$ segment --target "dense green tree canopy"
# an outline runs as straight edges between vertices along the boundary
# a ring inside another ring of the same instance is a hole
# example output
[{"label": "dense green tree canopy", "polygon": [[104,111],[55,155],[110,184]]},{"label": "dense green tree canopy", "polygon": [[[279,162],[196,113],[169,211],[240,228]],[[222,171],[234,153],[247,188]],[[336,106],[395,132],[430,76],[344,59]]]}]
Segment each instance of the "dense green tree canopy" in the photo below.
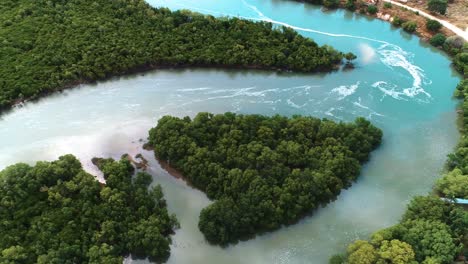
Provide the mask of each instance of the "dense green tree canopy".
[{"label": "dense green tree canopy", "polygon": [[461,245],[464,238],[468,233],[468,212],[460,208],[455,205],[442,200],[438,196],[417,196],[410,202],[406,211],[400,223],[385,229],[380,230],[374,233],[369,241],[358,240],[348,246],[348,254],[345,261],[351,264],[362,264],[367,263],[372,264],[391,263],[412,264],[418,263],[451,264],[461,249]]},{"label": "dense green tree canopy", "polygon": [[442,27],[442,24],[436,20],[427,19],[426,24],[426,28],[431,31],[436,32]]},{"label": "dense green tree canopy", "polygon": [[446,39],[445,35],[441,33],[436,33],[430,40],[430,44],[436,47],[442,46],[445,43]]},{"label": "dense green tree canopy", "polygon": [[[419,263],[430,264],[452,263],[463,246],[466,253],[468,246],[468,211],[464,210],[458,205],[443,201],[437,196],[430,195],[423,197],[415,197],[410,203],[407,210],[399,224],[379,231],[373,234],[371,243],[360,241],[352,244],[350,253],[342,259],[339,254],[330,259],[334,263],[343,263],[359,259],[355,256],[363,255],[363,261],[358,263],[380,263],[378,259],[378,248],[382,240],[391,241],[395,239],[409,244],[415,253],[415,258]],[[449,155],[447,165],[449,171],[440,179],[436,183],[434,188],[438,195],[449,198],[468,198],[468,100],[468,43],[458,36],[447,37],[439,33],[430,38],[430,43],[434,46],[440,47],[452,57],[454,67],[464,78],[459,84],[455,92],[455,96],[462,100],[459,111],[461,139],[454,153]],[[444,14],[447,6],[447,0],[430,0],[427,5],[430,10]],[[426,27],[435,32],[440,28],[439,24],[433,21],[428,21]],[[394,16],[393,25],[400,26],[404,21]],[[393,257],[382,263],[392,263],[400,258]],[[412,28],[410,24],[406,24],[407,30]]]},{"label": "dense green tree canopy", "polygon": [[411,32],[415,32],[415,31],[417,27],[417,23],[413,21],[408,21],[406,22],[405,22],[401,25],[404,30],[411,33]]},{"label": "dense green tree canopy", "polygon": [[415,254],[412,248],[409,244],[393,238],[391,241],[387,240],[379,241],[379,243],[369,243],[368,241],[358,240],[348,246],[348,256],[347,263],[352,264],[416,264],[415,259]]},{"label": "dense green tree canopy", "polygon": [[442,178],[437,180],[435,187],[437,191],[438,191],[445,196],[451,198],[463,198],[468,199],[468,177],[465,173],[465,176],[460,169],[455,169],[448,173]]},{"label": "dense green tree canopy", "polygon": [[403,216],[402,221],[403,222],[414,220],[439,221],[448,225],[451,229],[454,238],[462,237],[464,234],[468,234],[468,217],[467,219],[468,213],[463,211],[461,208],[451,203],[442,200],[438,197],[433,195],[427,196],[417,196],[412,199],[408,206],[406,211]]},{"label": "dense green tree canopy", "polygon": [[[463,100],[460,113],[462,137],[457,148],[454,153],[450,154],[449,153],[448,166],[451,171],[447,173],[440,179],[436,182],[435,189],[441,194],[449,198],[463,198],[468,199],[468,138],[466,134],[468,126],[468,79],[464,79],[459,83],[455,92],[456,97]],[[468,43],[461,44],[463,52],[462,52],[455,56],[455,65],[458,70],[463,73],[468,73],[468,56],[464,60],[459,58],[464,54],[468,55]],[[449,45],[453,47],[460,44],[453,44],[451,40],[446,46]]]},{"label": "dense green tree canopy", "polygon": [[84,81],[90,81],[134,70],[164,66],[221,66],[306,71],[331,70],[342,58],[342,54],[329,47],[320,47],[313,41],[300,35],[290,28],[274,28],[271,23],[256,23],[235,18],[229,19],[225,18],[217,19],[212,16],[205,16],[187,11],[172,12],[165,8],[157,9],[151,7],[142,0],[95,0],[91,1],[79,0],[2,0],[0,6],[0,60],[3,64],[0,68],[0,109],[9,106],[17,100],[32,98]]},{"label": "dense green tree canopy", "polygon": [[348,246],[348,262],[351,264],[371,264],[376,263],[377,255],[376,248],[367,241],[362,240],[358,240]]},{"label": "dense green tree canopy", "polygon": [[223,245],[254,236],[256,234],[276,229],[282,225],[294,223],[305,215],[335,199],[342,189],[350,186],[359,174],[360,164],[368,160],[370,152],[380,144],[382,132],[360,117],[353,123],[340,123],[309,117],[294,116],[290,118],[277,115],[272,117],[257,115],[238,115],[231,113],[215,115],[208,113],[199,113],[194,119],[166,116],[159,120],[158,125],[150,131],[149,144],[153,146],[157,157],[168,162],[183,173],[189,182],[206,193],[215,203],[202,210],[199,223],[199,227],[209,242]]},{"label": "dense green tree canopy", "polygon": [[401,239],[411,245],[415,253],[417,261],[421,262],[428,258],[435,258],[441,263],[451,263],[456,255],[461,250],[455,245],[449,228],[446,224],[439,221],[432,221],[422,220],[413,220],[405,222],[402,224],[397,236],[401,236]]},{"label": "dense green tree canopy", "polygon": [[128,160],[114,161],[110,159],[100,161],[99,166],[106,180],[105,185],[99,183],[94,177],[83,170],[79,161],[73,155],[66,155],[53,162],[38,162],[34,167],[21,163],[9,167],[0,172],[0,263],[40,263],[44,264],[89,263],[122,263],[124,256],[131,254],[135,257],[147,257],[156,261],[163,261],[169,257],[170,236],[177,225],[175,217],[168,214],[160,186],[148,189],[152,180],[150,175],[140,172],[134,175],[134,170]]},{"label": "dense green tree canopy", "polygon": [[427,8],[431,11],[442,14],[443,16],[446,12],[448,3],[447,0],[429,0],[427,3]]}]

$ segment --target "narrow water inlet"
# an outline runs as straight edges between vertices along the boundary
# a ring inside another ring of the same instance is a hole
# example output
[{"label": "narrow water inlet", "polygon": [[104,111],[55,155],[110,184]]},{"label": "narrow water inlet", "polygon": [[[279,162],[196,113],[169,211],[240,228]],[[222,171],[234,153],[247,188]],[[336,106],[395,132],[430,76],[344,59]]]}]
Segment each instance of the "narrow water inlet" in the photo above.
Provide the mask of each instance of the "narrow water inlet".
[{"label": "narrow water inlet", "polygon": [[[290,1],[259,1],[172,0],[168,1],[148,1],[155,5],[167,5],[173,9],[189,7],[196,11],[211,10],[215,15],[230,14],[261,19],[269,19],[304,29],[300,33],[313,38],[320,44],[330,44],[344,51],[350,51],[359,55],[363,45],[367,51],[359,57],[355,70],[325,74],[283,74],[255,71],[234,71],[198,69],[154,71],[115,79],[93,85],[85,85],[25,106],[3,116],[0,121],[0,168],[22,161],[52,160],[63,154],[72,153],[79,157],[87,168],[95,173],[89,159],[96,156],[119,158],[124,153],[136,154],[142,152],[149,161],[155,182],[162,185],[171,212],[177,214],[182,226],[173,238],[170,263],[325,263],[330,255],[342,250],[349,241],[365,237],[375,230],[396,223],[411,196],[428,192],[443,166],[447,154],[453,149],[458,139],[455,108],[457,102],[452,99],[452,93],[459,79],[449,68],[450,61],[444,56],[419,43],[417,37],[407,38],[384,22],[355,16],[343,11],[325,13],[314,7]],[[210,203],[204,194],[167,174],[152,157],[152,153],[142,150],[140,139],[145,139],[149,128],[154,126],[162,115],[193,116],[200,111],[291,115],[295,114],[310,115],[349,122],[360,115],[368,118],[385,132],[383,146],[373,153],[357,182],[334,202],[299,223],[225,249],[207,245],[197,227],[199,211]],[[365,55],[373,53],[369,61]]]}]

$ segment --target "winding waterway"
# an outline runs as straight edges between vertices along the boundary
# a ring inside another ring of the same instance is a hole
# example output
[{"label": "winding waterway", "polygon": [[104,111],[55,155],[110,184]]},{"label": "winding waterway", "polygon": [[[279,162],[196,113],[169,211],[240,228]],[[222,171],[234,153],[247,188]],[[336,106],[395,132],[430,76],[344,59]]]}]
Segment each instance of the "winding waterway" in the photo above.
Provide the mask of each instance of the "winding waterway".
[{"label": "winding waterway", "polygon": [[[150,171],[154,176],[155,182],[162,185],[171,211],[176,214],[182,225],[173,238],[170,263],[326,263],[329,256],[344,249],[346,243],[358,238],[365,238],[375,230],[396,223],[411,196],[428,192],[441,171],[446,156],[454,147],[458,139],[455,108],[457,102],[451,97],[459,78],[450,68],[449,58],[422,44],[416,38],[394,29],[388,23],[354,15],[344,11],[322,12],[319,8],[294,2],[271,0],[173,0],[167,1],[149,0],[153,6],[167,6],[173,9],[187,8],[216,16],[229,15],[271,21],[279,25],[290,25],[306,36],[314,38],[319,44],[330,44],[341,50],[352,51],[358,55],[357,68],[351,71],[312,75],[253,71],[197,70],[160,70],[110,80],[93,85],[84,85],[15,110],[0,117],[0,169],[20,161],[52,160],[65,153],[73,153],[81,159],[89,171],[97,173],[89,161],[94,156],[119,157],[124,153],[135,154],[141,152],[150,160]],[[197,227],[199,211],[210,203],[204,194],[187,186],[184,182],[172,177],[159,166],[150,153],[142,150],[140,139],[145,139],[149,128],[163,115],[194,116],[198,111],[274,114],[292,115],[296,114],[311,115],[349,122],[358,116],[368,117],[385,132],[383,145],[375,152],[356,183],[340,195],[336,201],[297,224],[224,249],[207,245]]]}]

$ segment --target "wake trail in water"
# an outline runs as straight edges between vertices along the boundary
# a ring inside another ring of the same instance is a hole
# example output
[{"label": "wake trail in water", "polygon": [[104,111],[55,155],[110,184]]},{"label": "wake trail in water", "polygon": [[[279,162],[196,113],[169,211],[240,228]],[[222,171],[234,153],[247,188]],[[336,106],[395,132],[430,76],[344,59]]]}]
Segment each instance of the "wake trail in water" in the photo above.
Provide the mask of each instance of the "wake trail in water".
[{"label": "wake trail in water", "polygon": [[[381,62],[385,65],[391,68],[399,67],[406,71],[412,76],[413,80],[412,87],[405,88],[402,90],[398,91],[396,86],[385,81],[375,82],[372,87],[378,88],[384,95],[382,98],[389,96],[398,100],[406,100],[404,97],[412,98],[420,94],[424,95],[430,99],[431,95],[424,90],[422,86],[425,79],[424,71],[419,67],[411,63],[408,59],[412,54],[403,50],[400,46],[393,44],[389,42],[377,39],[361,36],[345,34],[339,34],[321,31],[313,29],[296,26],[269,18],[254,5],[250,4],[245,0],[241,0],[244,6],[253,11],[259,17],[250,17],[230,14],[213,10],[196,7],[178,3],[176,5],[189,9],[202,11],[206,13],[219,15],[229,17],[236,17],[256,21],[268,22],[277,25],[288,27],[298,31],[307,32],[333,37],[348,38],[364,40],[382,44],[377,50],[381,58]],[[427,102],[427,100],[418,100],[422,102]]]},{"label": "wake trail in water", "polygon": [[350,86],[342,85],[340,86],[332,89],[331,92],[339,95],[338,100],[341,100],[355,93],[358,88],[360,84],[360,82],[355,83],[357,84],[349,85]]},{"label": "wake trail in water", "polygon": [[393,45],[395,45],[388,42],[371,38],[359,36],[344,34],[338,34],[326,32],[321,31],[312,29],[295,26],[290,24],[279,21],[268,19],[250,18],[250,19],[262,21],[267,22],[269,22],[273,24],[285,26],[300,31],[315,33],[333,37],[342,37],[358,39],[366,40],[383,44]]},{"label": "wake trail in water", "polygon": [[359,36],[344,34],[338,34],[326,32],[321,31],[308,28],[299,27],[283,22],[272,19],[266,16],[255,6],[250,4],[244,0],[242,0],[243,4],[248,8],[255,12],[259,17],[250,17],[230,14],[209,9],[201,8],[184,4],[179,3],[175,3],[175,5],[188,9],[195,10],[203,11],[203,12],[212,14],[216,14],[228,17],[234,17],[246,19],[250,20],[268,22],[276,25],[280,25],[284,26],[289,27],[296,30],[301,31],[309,32],[334,37],[342,37],[359,39],[371,41],[383,44],[395,45],[388,42],[371,38]]},{"label": "wake trail in water", "polygon": [[[386,82],[374,83],[373,86],[378,88],[386,95],[388,95],[397,100],[403,100],[402,96],[404,96],[412,98],[420,94],[425,95],[428,99],[432,96],[423,89],[422,85],[425,78],[424,71],[419,67],[411,63],[411,62],[407,59],[413,55],[405,51],[397,45],[381,40],[360,36],[345,34],[337,34],[300,27],[279,21],[274,20],[264,15],[257,7],[247,3],[245,0],[241,1],[249,8],[258,14],[261,18],[248,18],[250,19],[263,21],[292,28],[299,31],[315,33],[335,37],[342,37],[365,40],[382,44],[378,49],[378,53],[382,56],[381,61],[387,66],[391,68],[395,67],[399,67],[408,72],[412,76],[413,80],[412,87],[405,88],[401,91],[397,91],[393,88],[389,89],[380,84],[387,84]],[[334,88],[334,91],[339,93],[345,97],[349,95],[345,94],[349,92],[352,94],[355,90],[355,86],[351,86],[352,90],[345,87]],[[365,63],[370,61],[372,57],[363,59]],[[427,100],[419,100],[422,102],[427,102]]]},{"label": "wake trail in water", "polygon": [[392,44],[385,41],[375,39],[366,37],[352,35],[344,34],[337,34],[306,28],[296,26],[286,23],[280,21],[274,20],[266,16],[255,6],[248,3],[244,0],[242,0],[243,4],[247,7],[252,10],[259,15],[260,18],[248,18],[250,19],[263,21],[272,23],[273,24],[280,25],[295,29],[296,30],[314,33],[330,36],[335,37],[343,37],[361,39],[380,43],[385,44]]},{"label": "wake trail in water", "polygon": [[188,92],[201,91],[210,90],[213,88],[207,87],[201,87],[197,88],[189,88],[179,89],[176,91],[181,92]]},{"label": "wake trail in water", "polygon": [[354,105],[360,108],[361,108],[370,112],[368,116],[369,119],[372,119],[372,116],[375,115],[381,117],[385,117],[385,115],[379,113],[367,106],[363,105],[361,101],[361,96],[360,98],[359,96],[358,101],[353,102],[353,106]]},{"label": "wake trail in water", "polygon": [[[420,94],[422,94],[430,98],[432,96],[423,89],[423,83],[427,84],[431,82],[425,82],[426,77],[425,77],[423,69],[411,63],[408,59],[411,55],[400,48],[400,47],[393,45],[394,46],[384,45],[378,49],[378,53],[382,55],[381,61],[386,65],[390,67],[398,67],[403,69],[411,75],[413,79],[412,87],[405,88],[401,91],[397,92],[393,89],[392,93],[388,94],[395,98],[401,95],[409,97],[414,97]],[[387,83],[382,81],[373,84],[373,87],[377,87],[383,91],[387,88],[381,85]]]},{"label": "wake trail in water", "polygon": [[260,18],[265,19],[271,19],[269,18],[262,13],[257,7],[248,3],[244,0],[242,0],[242,3],[247,7],[252,10],[259,15]]}]

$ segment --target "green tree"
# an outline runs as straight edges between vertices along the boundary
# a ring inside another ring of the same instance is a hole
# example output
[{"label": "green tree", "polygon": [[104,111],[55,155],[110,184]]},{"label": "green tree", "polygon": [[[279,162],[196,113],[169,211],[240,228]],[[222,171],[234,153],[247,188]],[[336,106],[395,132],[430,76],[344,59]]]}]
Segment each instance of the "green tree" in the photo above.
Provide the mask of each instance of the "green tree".
[{"label": "green tree", "polygon": [[363,240],[358,240],[353,243],[349,245],[347,250],[348,252],[348,263],[351,264],[374,264],[378,258],[378,254],[374,247],[368,242]]},{"label": "green tree", "polygon": [[435,189],[446,197],[453,198],[464,198],[468,199],[468,175],[464,175],[460,169],[455,169],[448,173],[441,178],[436,181]]},{"label": "green tree", "polygon": [[378,10],[377,6],[373,5],[369,5],[367,8],[367,12],[372,15],[376,14],[378,11]]},{"label": "green tree", "polygon": [[[454,59],[454,64],[457,70],[462,73],[467,74],[468,72],[468,52],[461,52],[457,54]],[[468,51],[468,44],[465,44],[466,48],[465,46],[464,50]]]},{"label": "green tree", "polygon": [[402,218],[402,222],[413,220],[424,220],[433,221],[448,222],[450,213],[453,207],[446,202],[442,201],[439,197],[435,196],[417,196],[412,199],[407,208],[407,209]]},{"label": "green tree", "polygon": [[451,263],[460,248],[456,246],[451,235],[450,228],[445,224],[438,221],[416,220],[413,220],[403,223],[403,229],[402,240],[412,246],[416,256],[416,260],[420,262],[424,261],[427,257],[433,257],[439,259],[443,263]]},{"label": "green tree", "polygon": [[427,20],[426,21],[426,28],[431,31],[434,32],[435,32],[439,31],[442,26],[443,25],[436,20],[433,20],[429,19]]},{"label": "green tree", "polygon": [[402,28],[406,31],[411,33],[415,31],[417,27],[417,23],[413,21],[407,21],[402,24]]},{"label": "green tree", "polygon": [[441,33],[439,33],[435,35],[430,39],[430,44],[437,47],[440,46],[441,46],[445,43],[446,37]]},{"label": "green tree", "polygon": [[355,54],[351,53],[346,53],[345,55],[345,59],[347,60],[346,64],[350,65],[351,64],[353,63],[351,62],[357,58],[357,56]]},{"label": "green tree", "polygon": [[340,0],[323,0],[323,5],[328,8],[336,8],[338,7],[340,2],[338,1]]},{"label": "green tree", "polygon": [[[59,2],[55,1],[15,0],[3,0],[0,6],[0,38],[2,46],[2,67],[0,67],[0,111],[20,100],[36,98],[81,82],[88,82],[137,70],[164,66],[177,67],[199,66],[257,68],[268,70],[279,70],[308,72],[333,70],[342,60],[342,54],[330,47],[320,47],[313,40],[302,36],[292,29],[286,27],[280,28],[273,27],[270,22],[254,22],[238,18],[220,19],[184,10],[172,11],[166,8],[154,8],[142,0],[96,0],[92,2],[81,0]],[[336,4],[338,0],[329,0]]]},{"label": "green tree", "polygon": [[111,246],[105,243],[104,243],[100,245],[95,245],[90,248],[88,252],[89,262],[91,264],[98,264],[102,263],[115,264],[119,264],[123,262],[123,258],[119,256],[115,256],[115,249]]},{"label": "green tree", "polygon": [[354,11],[356,8],[355,4],[356,0],[347,0],[346,4],[345,5],[346,9],[351,10],[349,11]]},{"label": "green tree", "polygon": [[392,25],[393,25],[397,27],[401,26],[405,21],[399,17],[397,16],[395,16],[392,21]]},{"label": "green tree", "polygon": [[337,255],[333,255],[330,259],[329,262],[329,264],[341,264],[345,263],[345,257],[341,256],[343,255],[335,254]]},{"label": "green tree", "polygon": [[390,241],[384,240],[380,247],[377,251],[378,259],[377,263],[405,264],[414,263],[415,254],[411,246],[407,243],[394,239]]},{"label": "green tree", "polygon": [[165,261],[169,255],[170,236],[177,225],[176,219],[168,214],[160,186],[148,189],[152,181],[149,174],[138,172],[134,177],[134,169],[128,160],[115,161],[111,159],[93,159],[103,173],[107,184],[100,184],[94,177],[83,170],[79,161],[73,155],[66,155],[53,162],[38,162],[34,167],[19,163],[9,167],[0,172],[0,263],[38,263],[42,264],[81,263],[122,263],[123,257],[129,254],[159,261]]},{"label": "green tree", "polygon": [[[158,158],[170,162],[171,166],[180,170],[191,184],[205,192],[210,199],[215,199],[214,203],[203,209],[200,214],[199,228],[210,243],[225,245],[253,237],[257,234],[274,230],[285,224],[293,224],[315,209],[334,200],[343,188],[349,187],[359,174],[360,164],[368,160],[370,152],[379,146],[383,132],[364,119],[359,118],[353,123],[347,124],[318,119],[310,117],[294,116],[290,118],[281,116],[241,115],[230,113],[216,115],[208,113],[199,113],[194,119],[187,118],[163,117],[149,133],[149,141]],[[354,54],[347,54],[350,59],[354,58]]]},{"label": "green tree", "polygon": [[429,0],[428,3],[427,8],[431,11],[439,13],[443,15],[446,13],[447,5],[447,0]]},{"label": "green tree", "polygon": [[26,251],[22,246],[16,245],[17,246],[12,246],[1,251],[0,263],[9,264],[15,264],[28,263],[28,255]]}]

